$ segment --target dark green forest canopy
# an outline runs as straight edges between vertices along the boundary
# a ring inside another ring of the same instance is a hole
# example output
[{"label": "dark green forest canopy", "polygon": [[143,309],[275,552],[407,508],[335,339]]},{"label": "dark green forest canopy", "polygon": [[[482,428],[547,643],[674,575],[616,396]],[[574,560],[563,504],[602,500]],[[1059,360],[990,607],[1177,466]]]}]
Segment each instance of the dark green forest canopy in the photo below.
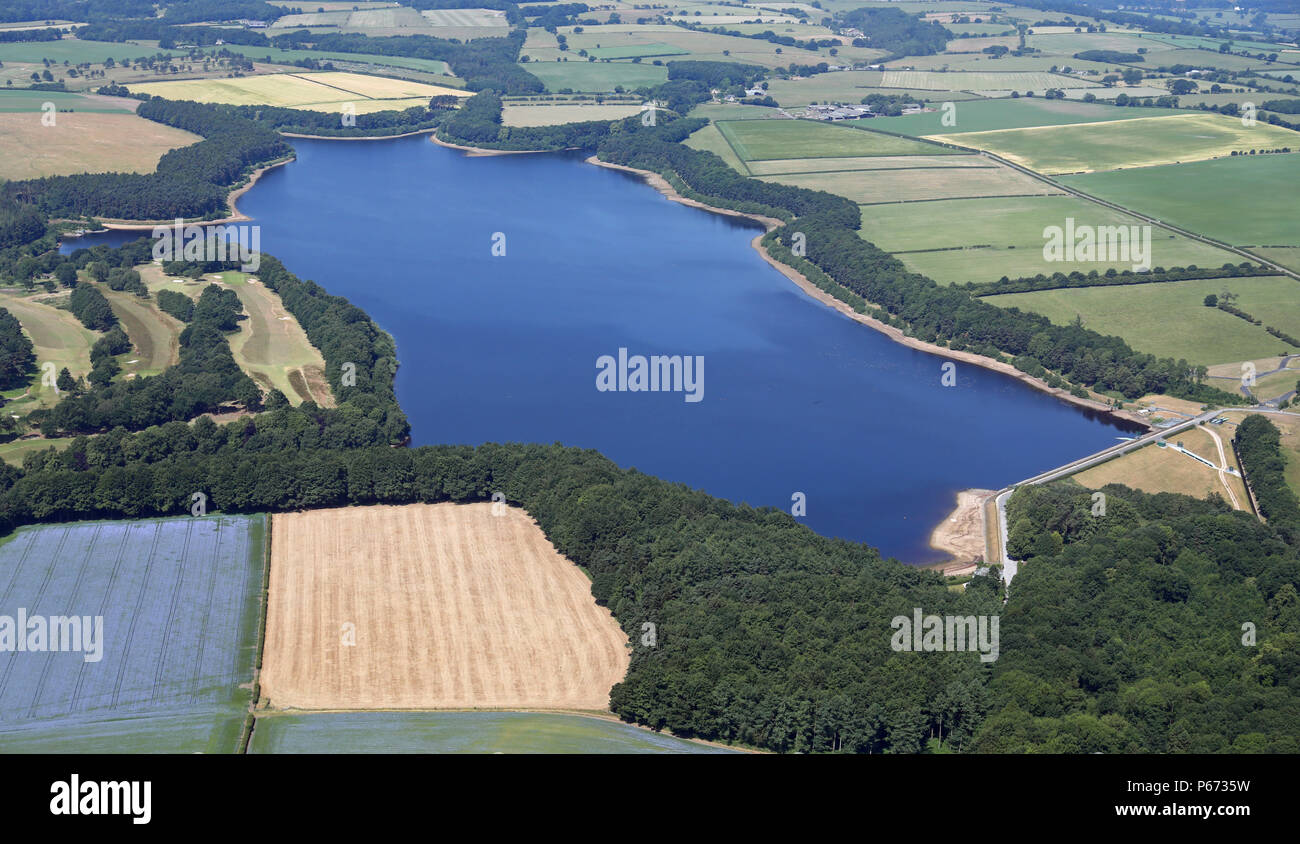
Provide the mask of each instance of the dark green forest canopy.
[{"label": "dark green forest canopy", "polygon": [[1151,495],[1112,485],[1104,488],[1104,515],[1094,516],[1094,495],[1069,482],[1018,489],[1007,507],[1015,551],[1026,559],[1012,585],[1002,624],[1003,650],[989,687],[992,713],[980,729],[972,749],[987,752],[1299,752],[1296,724],[1300,722],[1300,557],[1275,529],[1222,503],[1166,493]]}]

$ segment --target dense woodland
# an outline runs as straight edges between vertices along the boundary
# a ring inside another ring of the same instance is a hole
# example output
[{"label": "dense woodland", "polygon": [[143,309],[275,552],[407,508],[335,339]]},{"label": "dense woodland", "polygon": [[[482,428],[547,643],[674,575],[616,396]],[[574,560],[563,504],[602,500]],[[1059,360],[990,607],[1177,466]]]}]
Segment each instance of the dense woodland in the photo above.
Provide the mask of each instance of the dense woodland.
[{"label": "dense woodland", "polygon": [[1008,504],[1011,553],[1025,560],[1012,584],[1001,627],[1003,651],[989,684],[990,712],[970,748],[982,752],[1300,752],[1295,724],[1300,723],[1300,557],[1274,527],[1228,507],[1221,499],[1205,501],[1167,493],[1148,495],[1119,486],[1104,487],[1104,515],[1096,515],[1093,495],[1071,482],[1019,488]]},{"label": "dense woodland", "polygon": [[25,386],[30,382],[36,370],[36,361],[31,341],[22,331],[20,322],[7,310],[0,308],[0,390],[7,390]]},{"label": "dense woodland", "polygon": [[1248,416],[1238,428],[1233,443],[1243,471],[1249,481],[1249,487],[1261,513],[1276,530],[1292,544],[1300,544],[1300,505],[1295,494],[1286,482],[1285,473],[1286,460],[1281,451],[1281,433],[1269,419],[1262,415]]}]

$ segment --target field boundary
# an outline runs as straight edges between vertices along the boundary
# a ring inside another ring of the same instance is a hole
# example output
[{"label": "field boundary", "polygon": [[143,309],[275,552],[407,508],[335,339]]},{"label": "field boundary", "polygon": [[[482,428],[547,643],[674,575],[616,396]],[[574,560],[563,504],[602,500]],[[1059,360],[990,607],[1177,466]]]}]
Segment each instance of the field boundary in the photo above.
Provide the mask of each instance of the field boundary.
[{"label": "field boundary", "polygon": [[257,652],[253,675],[251,697],[238,744],[237,755],[247,755],[256,723],[256,710],[260,697],[260,681],[266,638],[267,613],[269,596],[269,581],[271,562],[271,549],[273,526],[273,515],[267,512],[264,516],[265,525],[262,546],[263,572],[259,603],[261,616],[258,629]]}]

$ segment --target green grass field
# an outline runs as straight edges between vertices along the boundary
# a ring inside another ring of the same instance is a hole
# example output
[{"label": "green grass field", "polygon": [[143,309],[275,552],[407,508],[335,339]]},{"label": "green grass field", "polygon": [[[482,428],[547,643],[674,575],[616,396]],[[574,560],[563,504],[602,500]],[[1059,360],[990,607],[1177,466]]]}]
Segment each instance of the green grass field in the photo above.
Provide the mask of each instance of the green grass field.
[{"label": "green grass field", "polygon": [[38,371],[24,398],[17,399],[6,405],[4,412],[24,414],[36,408],[52,406],[60,398],[52,387],[42,386],[41,369],[47,362],[53,364],[56,373],[66,367],[75,378],[90,373],[89,351],[101,335],[84,327],[71,312],[45,303],[54,299],[44,293],[37,295],[23,295],[3,292],[0,296],[0,306],[7,310],[19,321],[32,343],[37,362]]},{"label": "green grass field", "polygon": [[730,166],[738,172],[745,175],[749,175],[751,171],[739,158],[728,142],[722,135],[716,124],[710,124],[691,134],[684,143],[691,148],[712,152],[718,155]]},{"label": "green grass field", "polygon": [[640,753],[720,753],[726,750],[655,733],[615,721],[576,715],[506,712],[357,712],[349,713],[279,714],[258,716],[249,749],[250,753],[587,753],[615,754]]},{"label": "green grass field", "polygon": [[542,80],[549,91],[556,92],[567,90],[596,93],[613,92],[617,86],[629,90],[645,86],[654,86],[667,81],[667,68],[646,63],[616,62],[586,62],[579,59],[565,62],[529,62],[522,65],[523,69]]},{"label": "green grass field", "polygon": [[1177,114],[1166,117],[1142,118],[1098,123],[938,135],[949,142],[989,150],[1021,165],[1048,174],[1058,174],[1112,170],[1124,167],[1143,167],[1229,156],[1231,152],[1259,148],[1297,148],[1300,135],[1290,130],[1261,123],[1246,128],[1238,118],[1209,114]]},{"label": "green grass field", "polygon": [[1102,334],[1122,336],[1134,349],[1161,357],[1182,358],[1193,364],[1208,365],[1259,358],[1293,349],[1264,330],[1220,309],[1203,306],[1205,295],[1222,292],[1225,288],[1239,294],[1238,307],[1295,336],[1300,332],[1300,282],[1284,277],[1247,278],[1215,279],[1109,287],[1051,290],[988,297],[984,300],[1003,307],[1016,307],[1044,315],[1054,323],[1064,325],[1081,315],[1085,326]]},{"label": "green grass field", "polygon": [[[333,400],[323,376],[325,364],[320,352],[312,345],[300,325],[285,309],[278,296],[259,282],[250,282],[248,274],[235,271],[220,273],[224,283],[234,289],[239,297],[247,318],[241,321],[239,330],[229,337],[229,344],[236,363],[266,390],[277,388],[295,405],[310,399],[323,406],[333,406]],[[306,389],[308,384],[321,395]]]},{"label": "green grass field", "polygon": [[[989,199],[961,199],[864,208],[861,236],[888,251],[895,252],[908,267],[943,283],[996,280],[1004,275],[1012,278],[1061,271],[1063,264],[1046,261],[1042,253],[1046,225],[1065,226],[1066,218],[1073,218],[1079,226],[1139,225],[1140,219],[1072,196],[1050,196]],[[1239,255],[1155,228],[1152,232],[1152,266],[1186,266],[1216,267],[1242,261]],[[1084,269],[1131,269],[1131,261],[1089,264]]]},{"label": "green grass field", "polygon": [[871,128],[912,136],[991,131],[1006,129],[1102,122],[1139,117],[1162,116],[1178,113],[1167,109],[1124,107],[1071,100],[1048,100],[1040,97],[1022,98],[1013,99],[974,100],[953,103],[952,118],[955,122],[952,126],[943,126],[944,111],[940,108],[920,114],[881,118],[872,118],[867,121]]},{"label": "green grass field", "polygon": [[588,49],[588,54],[599,59],[625,59],[637,57],[661,57],[690,55],[688,51],[670,44],[658,43],[647,43],[649,44],[624,45],[612,47],[592,48]]},{"label": "green grass field", "polygon": [[103,284],[95,284],[108,300],[112,309],[130,338],[134,349],[120,358],[124,376],[143,377],[156,375],[179,361],[179,336],[185,327],[183,323],[160,310],[154,301],[146,300],[124,291],[113,291]]},{"label": "green grass field", "polygon": [[0,603],[43,616],[103,616],[98,660],[86,661],[83,652],[0,652],[0,748],[34,752],[96,749],[105,752],[177,752],[194,749],[234,752],[251,696],[260,627],[266,524],[263,516],[181,517],[177,518],[25,526],[0,542],[0,569],[8,572]]},{"label": "green grass field", "polygon": [[741,159],[748,161],[752,160],[914,154],[931,156],[957,152],[933,144],[852,128],[802,120],[772,120],[768,121],[731,121],[715,123]]},{"label": "green grass field", "polygon": [[41,438],[27,439],[17,439],[6,442],[0,444],[0,459],[9,464],[21,467],[25,456],[30,453],[44,450],[51,447],[61,450],[69,445],[74,438],[70,437],[48,439]]},{"label": "green grass field", "polygon": [[187,51],[174,49],[160,50],[154,42],[145,43],[84,41],[66,38],[58,41],[1,43],[0,48],[0,62],[40,63],[46,58],[61,65],[66,60],[73,64],[88,62],[101,65],[108,57],[118,61],[156,55],[161,52],[171,56],[185,55]]},{"label": "green grass field", "polygon": [[1232,157],[1200,162],[1063,177],[1060,181],[1082,191],[1204,235],[1238,246],[1300,246],[1300,191],[1284,189],[1284,185],[1300,185],[1300,153]]}]

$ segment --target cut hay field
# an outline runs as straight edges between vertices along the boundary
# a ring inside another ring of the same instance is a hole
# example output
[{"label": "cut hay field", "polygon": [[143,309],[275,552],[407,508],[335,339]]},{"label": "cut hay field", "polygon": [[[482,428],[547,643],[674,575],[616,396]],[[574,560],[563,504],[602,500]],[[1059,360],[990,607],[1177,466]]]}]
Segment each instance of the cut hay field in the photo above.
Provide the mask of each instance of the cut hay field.
[{"label": "cut hay field", "polygon": [[11,90],[0,89],[0,113],[19,112],[42,114],[43,103],[53,103],[59,112],[70,111],[78,113],[133,113],[139,102],[122,98],[105,96],[55,91]]},{"label": "cut hay field", "polygon": [[[1300,190],[1293,189],[1300,184],[1300,153],[1231,157],[1199,162],[1062,177],[1061,182],[1086,193],[1236,246],[1300,246]],[[1300,134],[1294,134],[1296,147],[1300,147]]]},{"label": "cut hay field", "polygon": [[267,626],[261,683],[262,705],[274,708],[321,709],[407,709],[474,708],[606,710],[611,686],[622,680],[630,660],[628,638],[609,612],[595,604],[588,580],[576,566],[559,555],[530,517],[520,509],[455,503],[329,509],[275,516]]},{"label": "cut hay field", "polygon": [[[1120,484],[1149,493],[1176,493],[1204,499],[1216,493],[1230,504],[1231,500],[1218,471],[1171,447],[1162,447],[1152,444],[1128,453],[1072,476],[1073,480],[1088,489],[1099,489],[1109,484]],[[1208,435],[1197,428],[1179,433],[1170,439],[1173,444],[1182,443],[1183,447],[1216,465],[1220,464],[1218,449]],[[1239,478],[1229,476],[1227,482],[1235,495],[1240,509],[1249,507],[1244,485]],[[1229,467],[1239,469],[1229,443],[1231,430],[1215,430],[1222,442]]]},{"label": "cut hay field", "polygon": [[277,714],[258,717],[249,748],[249,753],[477,753],[618,753],[723,753],[732,751],[637,728],[609,719],[564,714],[517,712],[343,712],[339,713]]},{"label": "cut hay field", "polygon": [[1078,125],[1042,127],[983,132],[959,133],[931,136],[949,142],[991,151],[1019,164],[1046,174],[1058,174],[1112,170],[1124,167],[1142,167],[1208,159],[1254,148],[1296,148],[1300,135],[1290,130],[1261,123],[1246,128],[1240,119],[1214,114],[1176,114],[1168,117],[1142,118]]},{"label": "cut hay field", "polygon": [[599,104],[565,104],[561,105],[545,104],[528,105],[515,103],[508,103],[503,106],[502,123],[508,126],[547,126],[575,122],[622,119],[640,113],[641,109],[639,105]]},{"label": "cut hay field", "polygon": [[1106,287],[1063,289],[984,297],[989,303],[1040,313],[1058,325],[1068,324],[1078,315],[1086,327],[1105,335],[1119,335],[1138,351],[1176,359],[1185,359],[1194,365],[1210,365],[1265,357],[1294,349],[1257,326],[1217,308],[1204,307],[1204,296],[1227,289],[1239,294],[1237,307],[1294,336],[1300,335],[1300,304],[1287,309],[1285,304],[1300,302],[1300,282],[1284,277],[1260,277],[1198,280]]},{"label": "cut hay field", "polygon": [[913,115],[869,119],[870,126],[889,132],[919,137],[933,135],[1086,123],[1092,123],[1151,116],[1166,116],[1179,113],[1168,109],[1125,107],[1069,100],[1048,100],[1040,97],[1030,98],[1023,97],[1014,99],[975,100],[956,102],[952,114],[955,121],[954,126],[943,126],[944,111],[940,109]]},{"label": "cut hay field", "polygon": [[266,391],[272,388],[279,389],[295,406],[309,399],[322,407],[333,407],[335,403],[329,384],[324,375],[325,364],[321,353],[312,345],[298,322],[284,307],[279,297],[260,282],[241,272],[231,271],[220,274],[224,284],[230,286],[238,295],[248,318],[241,321],[238,332],[228,337],[232,354],[238,365]]},{"label": "cut hay field", "polygon": [[[995,280],[1003,276],[1013,277],[1060,272],[1062,265],[1043,259],[1044,227],[1051,225],[1065,227],[1067,218],[1074,218],[1076,225],[1105,226],[1142,224],[1140,219],[1073,196],[995,198],[991,199],[958,199],[892,206],[887,209],[864,208],[861,235],[884,250],[897,253],[907,266],[942,283]],[[1152,266],[1185,266],[1218,267],[1228,262],[1240,263],[1241,257],[1233,253],[1152,227]],[[1131,269],[1132,261],[1089,264],[1088,269]]]},{"label": "cut hay field", "polygon": [[655,86],[667,81],[667,67],[627,62],[535,61],[522,64],[523,69],[540,79],[551,93],[569,90],[577,92],[592,93],[613,92],[617,86],[629,90],[645,86]]},{"label": "cut hay field", "polygon": [[1048,72],[1020,71],[989,72],[963,71],[954,72],[887,70],[883,72],[882,86],[889,87],[937,91],[1030,90],[1040,93],[1050,88],[1083,87],[1099,84],[1090,82],[1078,77],[1069,77]]},{"label": "cut hay field", "polygon": [[[23,607],[29,616],[103,616],[98,661],[86,661],[84,652],[0,652],[0,748],[37,752],[79,751],[136,752],[236,751],[252,694],[260,616],[265,524],[263,517],[226,516],[24,526],[0,544],[0,608],[9,615]],[[178,511],[189,505],[177,500]]]},{"label": "cut hay field", "polygon": [[359,114],[427,105],[429,99],[436,95],[470,96],[469,91],[405,80],[334,71],[309,73],[281,73],[226,79],[181,80],[133,85],[132,91],[175,100],[189,100],[237,105],[266,105],[326,112],[342,112],[349,106]]},{"label": "cut hay field", "polygon": [[200,140],[199,136],[126,113],[57,113],[52,126],[42,125],[42,112],[38,111],[0,113],[0,148],[5,152],[0,158],[0,179],[14,180],[89,172],[152,172],[163,155],[172,149],[187,146]]},{"label": "cut hay field", "polygon": [[960,152],[936,145],[864,130],[804,120],[784,120],[754,121],[721,121],[715,124],[740,158],[746,161],[776,159],[871,156],[880,155],[933,155],[956,154]]},{"label": "cut hay field", "polygon": [[341,62],[394,67],[422,71],[451,77],[451,72],[446,62],[440,60],[372,54],[336,52],[311,49],[303,49],[255,48],[244,48],[248,56],[256,60],[264,60],[268,63],[291,64],[295,61],[306,58],[337,63]]},{"label": "cut hay field", "polygon": [[997,197],[1062,194],[1060,190],[1021,172],[1005,166],[995,165],[982,167],[859,170],[765,176],[764,180],[835,193],[863,205],[913,202],[966,197]]},{"label": "cut hay field", "polygon": [[756,175],[766,176],[844,171],[871,170],[875,171],[894,170],[957,169],[975,168],[996,169],[996,164],[983,156],[967,154],[930,155],[875,156],[834,158],[780,159],[749,162],[748,167]]}]

